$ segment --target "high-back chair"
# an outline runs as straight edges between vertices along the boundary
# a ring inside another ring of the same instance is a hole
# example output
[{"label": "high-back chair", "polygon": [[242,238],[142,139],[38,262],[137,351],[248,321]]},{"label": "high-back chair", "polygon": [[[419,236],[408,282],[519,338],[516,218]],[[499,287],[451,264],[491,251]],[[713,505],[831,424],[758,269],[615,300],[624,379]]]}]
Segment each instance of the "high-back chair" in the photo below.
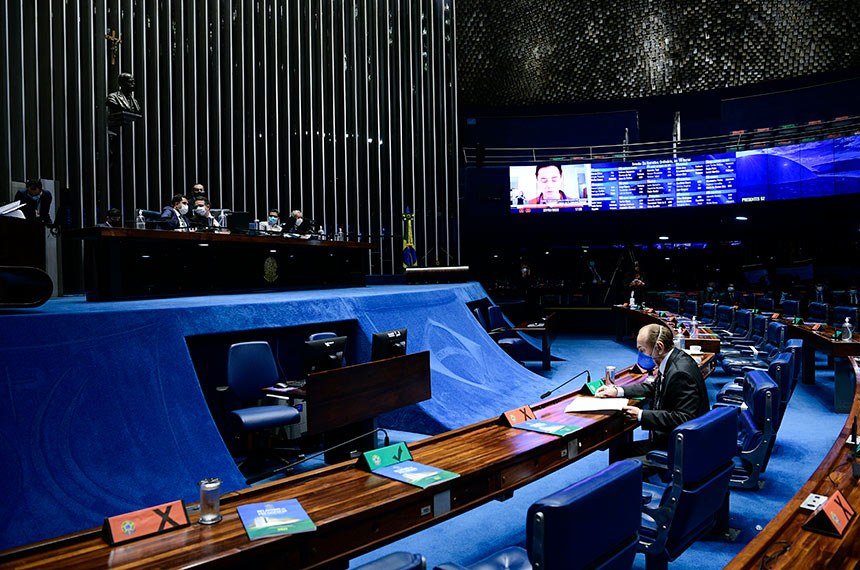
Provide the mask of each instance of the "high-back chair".
[{"label": "high-back chair", "polygon": [[770,377],[780,389],[779,413],[777,417],[777,428],[786,408],[792,392],[792,386],[795,380],[794,354],[789,350],[782,352],[769,363],[766,368],[761,367],[757,368],[748,367],[744,369],[744,377],[736,379],[735,383],[728,383],[722,387],[715,397],[717,403],[740,405],[745,398],[745,382],[749,371],[754,370],[766,371]]},{"label": "high-back chair", "polygon": [[667,311],[676,314],[680,314],[680,298],[676,297],[666,297],[664,302],[666,306]]},{"label": "high-back chair", "polygon": [[755,300],[755,308],[762,312],[766,312],[770,313],[774,311],[775,304],[773,298],[766,296],[758,296]]},{"label": "high-back chair", "polygon": [[668,452],[652,452],[648,455],[657,463],[663,463],[669,467],[670,479],[666,484],[643,483],[643,509],[638,551],[645,553],[647,569],[665,568],[694,542],[710,532],[727,507],[729,483],[734,465],[733,461],[737,448],[737,410],[731,407],[720,407],[681,425],[674,429],[669,440]]},{"label": "high-back chair", "polygon": [[809,303],[808,308],[806,321],[814,323],[827,323],[828,321],[829,305],[826,303],[813,301]]},{"label": "high-back chair", "polygon": [[730,483],[732,487],[748,489],[763,487],[761,476],[766,469],[775,442],[776,434],[781,419],[780,406],[780,388],[767,372],[760,370],[746,372],[743,389],[745,409],[741,409],[738,419],[738,450]]},{"label": "high-back chair", "polygon": [[690,318],[697,317],[698,315],[698,301],[693,299],[687,299],[684,303],[684,307],[683,316]]},{"label": "high-back chair", "polygon": [[710,325],[714,324],[716,317],[716,303],[704,303],[702,306],[702,315],[701,320],[702,324],[706,325]]},{"label": "high-back chair", "polygon": [[[229,412],[233,425],[233,429],[239,434],[248,434],[299,423],[301,418],[299,410],[290,405],[258,405],[258,401],[265,397],[263,388],[273,386],[281,380],[270,345],[263,341],[234,343],[228,351],[227,381],[230,394],[240,405]],[[251,457],[257,458],[264,456],[275,458],[282,464],[287,464],[288,460],[277,449],[251,449]],[[295,454],[295,449],[289,449],[290,454]],[[246,466],[244,461],[239,468]]]},{"label": "high-back chair", "polygon": [[716,320],[711,328],[718,332],[728,330],[733,324],[735,313],[734,307],[729,305],[718,305],[716,309]]},{"label": "high-back chair", "polygon": [[800,301],[787,299],[782,301],[782,314],[784,317],[791,318],[796,317],[800,315]]},{"label": "high-back chair", "polygon": [[529,570],[533,568],[574,570],[583,568],[628,569],[632,567],[637,547],[637,534],[641,518],[642,484],[641,465],[639,461],[627,460],[614,463],[597,473],[535,503],[529,508],[526,529],[526,548],[510,547],[467,567],[454,563],[448,563],[437,566],[437,570]]},{"label": "high-back chair", "polygon": [[846,318],[848,318],[853,330],[856,332],[858,323],[858,307],[850,306],[837,306],[833,308],[831,323],[834,327],[840,328],[844,323]]}]

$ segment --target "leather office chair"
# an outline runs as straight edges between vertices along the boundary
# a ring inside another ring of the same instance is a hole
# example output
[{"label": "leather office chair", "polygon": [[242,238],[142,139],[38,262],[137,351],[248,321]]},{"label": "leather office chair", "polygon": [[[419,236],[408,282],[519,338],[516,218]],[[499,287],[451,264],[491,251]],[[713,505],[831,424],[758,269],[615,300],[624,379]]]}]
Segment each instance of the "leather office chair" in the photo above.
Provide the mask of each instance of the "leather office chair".
[{"label": "leather office chair", "polygon": [[481,309],[476,306],[472,311],[480,325],[485,331],[489,332],[490,329]]},{"label": "leather office chair", "polygon": [[800,301],[796,300],[791,300],[787,299],[782,302],[782,316],[788,318],[792,318],[800,316]]},{"label": "leather office chair", "polygon": [[[753,315],[750,309],[741,309],[736,311],[732,325],[719,333],[721,343],[720,352],[717,354],[718,360],[735,351],[739,350],[738,346],[748,346],[747,341],[751,339],[753,334],[752,323],[753,325]],[[762,333],[765,327],[762,326]],[[766,321],[766,317],[761,318]]]},{"label": "leather office chair", "polygon": [[422,555],[404,552],[394,552],[374,561],[361,565],[353,570],[423,570],[426,566],[426,561]]},{"label": "leather office chair", "polygon": [[774,446],[777,431],[782,415],[780,411],[780,389],[768,373],[761,370],[753,370],[746,373],[744,380],[743,399],[747,409],[741,409],[738,418],[738,433],[737,437],[738,453],[735,459],[730,483],[730,487],[747,489],[760,488],[764,485],[761,476],[765,471]]},{"label": "leather office chair", "polygon": [[676,314],[680,314],[680,299],[677,297],[666,297],[664,302],[666,306],[667,311]]},{"label": "leather office chair", "polygon": [[638,550],[646,555],[646,566],[649,570],[668,567],[668,562],[676,559],[694,542],[712,530],[719,519],[727,518],[729,483],[734,465],[733,460],[737,450],[737,411],[730,407],[720,407],[675,428],[670,437],[668,452],[658,451],[649,453],[647,459],[667,467],[670,478],[667,484],[643,483],[642,523]]},{"label": "leather office chair", "polygon": [[325,340],[330,338],[334,338],[338,336],[335,332],[319,332],[317,333],[313,333],[308,336],[308,341],[312,341]]},{"label": "leather office chair", "polygon": [[549,570],[558,569],[574,570],[579,568],[628,569],[632,567],[637,547],[637,532],[640,524],[642,478],[640,461],[628,460],[615,463],[595,474],[533,504],[528,511],[526,535],[526,548],[510,547],[467,567],[452,563],[438,565],[436,570],[529,570],[536,568]]},{"label": "leather office chair", "polygon": [[814,301],[809,303],[806,321],[814,323],[827,323],[828,321],[829,305],[826,303],[816,302]]},{"label": "leather office chair", "polygon": [[521,363],[531,358],[532,352],[526,340],[520,337],[518,333],[510,330],[511,326],[503,314],[500,307],[492,305],[487,308],[487,312],[489,331],[500,347],[513,359]]},{"label": "leather office chair", "polygon": [[697,317],[698,315],[698,301],[691,299],[689,299],[684,302],[684,307],[683,316],[690,318]]},{"label": "leather office chair", "polygon": [[702,314],[701,321],[703,325],[711,325],[715,323],[716,317],[716,303],[704,303],[702,306]]},{"label": "leather office chair", "polygon": [[738,377],[742,374],[745,367],[759,368],[767,366],[773,358],[778,355],[785,343],[785,335],[786,325],[778,322],[768,322],[763,343],[756,346],[756,350],[751,350],[749,355],[733,356],[726,356],[720,361],[723,370]]},{"label": "leather office chair", "polygon": [[804,343],[803,339],[787,339],[785,345],[785,350],[792,353],[794,366],[792,383],[790,388],[792,394],[795,389],[798,382],[803,376],[803,369],[804,363],[803,361]]},{"label": "leather office chair", "polygon": [[718,305],[716,311],[716,320],[711,328],[718,333],[722,331],[725,331],[731,328],[733,324],[735,315],[735,310],[733,306],[727,305]]},{"label": "leather office chair", "polygon": [[771,297],[763,296],[758,296],[755,300],[755,308],[762,312],[770,313],[774,312],[775,305],[774,301]]},{"label": "leather office chair", "polygon": [[[261,341],[236,343],[229,348],[227,377],[229,392],[243,406],[229,411],[235,433],[246,434],[300,423],[300,412],[295,407],[287,405],[255,405],[264,395],[262,389],[272,386],[281,380],[269,343]],[[269,456],[287,465],[287,459],[278,452],[283,450],[268,449],[250,457],[255,458]],[[248,467],[244,462],[239,467]],[[290,449],[293,455],[296,450]]]},{"label": "leather office chair", "polygon": [[833,308],[831,324],[835,327],[839,328],[844,324],[846,317],[850,319],[850,323],[854,331],[857,332],[858,318],[858,307],[850,306],[837,306]]},{"label": "leather office chair", "polygon": [[745,368],[743,377],[736,379],[734,383],[728,383],[718,392],[715,399],[717,403],[739,405],[746,400],[746,382],[750,371],[765,371],[778,387],[780,396],[778,412],[776,419],[776,428],[778,428],[792,393],[792,385],[795,381],[794,376],[795,369],[793,352],[785,351],[772,360],[766,368],[759,367],[755,368]]}]

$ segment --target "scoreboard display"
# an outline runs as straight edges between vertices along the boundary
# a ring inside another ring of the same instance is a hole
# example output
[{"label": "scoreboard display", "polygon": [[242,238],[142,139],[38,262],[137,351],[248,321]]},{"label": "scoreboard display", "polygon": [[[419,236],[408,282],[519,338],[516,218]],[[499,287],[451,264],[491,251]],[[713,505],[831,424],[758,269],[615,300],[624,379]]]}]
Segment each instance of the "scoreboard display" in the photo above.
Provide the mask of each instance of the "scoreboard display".
[{"label": "scoreboard display", "polygon": [[569,211],[626,210],[715,205],[837,195],[860,192],[860,135],[777,147],[688,157],[580,164],[549,163],[536,165],[510,167],[511,209],[512,213],[539,213]]}]

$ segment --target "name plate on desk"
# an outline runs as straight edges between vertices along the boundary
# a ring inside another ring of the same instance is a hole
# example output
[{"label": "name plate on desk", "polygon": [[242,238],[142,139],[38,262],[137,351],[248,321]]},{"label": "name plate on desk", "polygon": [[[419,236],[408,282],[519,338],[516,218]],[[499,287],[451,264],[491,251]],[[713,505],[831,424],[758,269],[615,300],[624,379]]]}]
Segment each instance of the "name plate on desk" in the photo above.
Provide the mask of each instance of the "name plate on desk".
[{"label": "name plate on desk", "polygon": [[171,502],[128,513],[105,518],[102,532],[105,540],[110,546],[146,537],[160,534],[190,525],[183,500],[176,500]]},{"label": "name plate on desk", "polygon": [[835,537],[841,538],[850,521],[855,517],[855,512],[838,489],[822,504],[812,513],[807,521],[802,528],[808,530]]},{"label": "name plate on desk", "polygon": [[536,417],[534,413],[528,405],[526,405],[515,409],[504,412],[500,417],[507,426],[512,427],[523,422],[536,419]]}]

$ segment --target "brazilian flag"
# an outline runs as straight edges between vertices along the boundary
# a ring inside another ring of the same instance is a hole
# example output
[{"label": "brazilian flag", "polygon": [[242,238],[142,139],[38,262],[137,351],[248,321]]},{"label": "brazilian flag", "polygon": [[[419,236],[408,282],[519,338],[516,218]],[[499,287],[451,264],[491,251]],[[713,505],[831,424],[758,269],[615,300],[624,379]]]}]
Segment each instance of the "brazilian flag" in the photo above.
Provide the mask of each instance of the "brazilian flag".
[{"label": "brazilian flag", "polygon": [[414,215],[410,213],[409,207],[407,207],[405,212],[403,215],[403,219],[405,226],[403,244],[403,268],[414,267],[417,263],[417,255],[415,249],[413,233],[413,225]]}]

